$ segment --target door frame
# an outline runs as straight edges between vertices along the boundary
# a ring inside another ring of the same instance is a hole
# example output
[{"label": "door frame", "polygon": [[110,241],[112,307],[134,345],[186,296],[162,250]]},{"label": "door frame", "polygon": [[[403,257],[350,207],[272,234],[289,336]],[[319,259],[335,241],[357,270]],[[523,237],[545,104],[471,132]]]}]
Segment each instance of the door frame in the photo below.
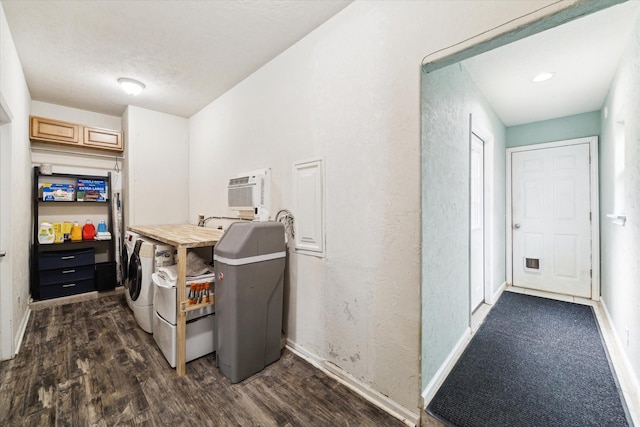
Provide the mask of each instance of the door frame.
[{"label": "door frame", "polygon": [[11,199],[11,152],[12,124],[13,116],[4,97],[0,92],[0,179],[0,250],[6,250],[6,256],[0,259],[0,360],[7,360],[13,358],[15,354],[15,348],[13,323],[14,300],[12,274],[12,256],[10,244],[11,240],[10,228],[9,224],[11,219],[10,203]]},{"label": "door frame", "polygon": [[[484,225],[483,247],[484,255],[484,277],[483,281],[484,299],[484,303],[493,305],[496,300],[493,288],[494,277],[493,272],[493,249],[494,210],[493,206],[494,198],[494,138],[492,133],[487,130],[480,124],[475,121],[473,115],[470,115],[469,152],[469,162],[471,158],[471,148],[473,133],[483,142],[483,194],[484,198],[483,203],[484,208],[483,215]],[[471,316],[473,311],[471,289],[471,267],[469,263],[469,303],[470,309],[469,313],[471,325]],[[469,217],[469,260],[471,256],[470,249],[471,239],[470,228],[471,220]],[[469,190],[471,193],[471,176],[469,182]],[[471,170],[471,166],[469,163],[469,174]]]},{"label": "door frame", "polygon": [[598,136],[587,137],[556,141],[510,148],[506,149],[506,181],[507,185],[506,192],[506,239],[506,262],[507,284],[513,287],[513,241],[512,196],[512,168],[511,159],[513,153],[527,151],[555,148],[588,143],[590,152],[590,178],[591,182],[590,190],[591,228],[591,268],[592,272],[591,283],[591,300],[599,302],[600,296],[600,223],[599,218],[598,141]]},{"label": "door frame", "polygon": [[[470,199],[469,204],[470,208],[469,223],[469,264],[470,304],[471,314],[486,302],[487,288],[487,254],[486,245],[487,241],[486,224],[486,204],[485,195],[487,182],[485,178],[485,140],[477,133],[472,131],[470,143]],[[480,151],[478,156],[480,171],[479,178],[481,190],[481,220],[478,224],[481,237],[477,238],[480,242],[474,241],[474,233],[478,233],[473,228],[474,223],[473,219],[474,215],[473,203],[475,191],[474,189],[477,184],[473,166],[474,148],[476,143]],[[474,253],[474,242],[480,246],[482,256],[478,263],[481,265],[481,280],[479,288],[481,294],[480,303],[476,303],[474,296],[474,289],[477,284],[474,269],[474,259],[479,255]]]}]

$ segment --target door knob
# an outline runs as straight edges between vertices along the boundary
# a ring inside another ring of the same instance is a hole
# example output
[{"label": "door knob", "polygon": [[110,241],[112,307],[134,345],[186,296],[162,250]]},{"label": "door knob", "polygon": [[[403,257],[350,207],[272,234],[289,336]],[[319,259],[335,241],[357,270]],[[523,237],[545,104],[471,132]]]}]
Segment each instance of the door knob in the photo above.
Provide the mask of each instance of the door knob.
[{"label": "door knob", "polygon": [[518,223],[514,224],[514,228],[517,229],[521,228],[520,227],[520,225],[521,224]]},{"label": "door knob", "polygon": [[0,250],[0,257],[4,257],[6,255],[6,251],[2,250]]}]

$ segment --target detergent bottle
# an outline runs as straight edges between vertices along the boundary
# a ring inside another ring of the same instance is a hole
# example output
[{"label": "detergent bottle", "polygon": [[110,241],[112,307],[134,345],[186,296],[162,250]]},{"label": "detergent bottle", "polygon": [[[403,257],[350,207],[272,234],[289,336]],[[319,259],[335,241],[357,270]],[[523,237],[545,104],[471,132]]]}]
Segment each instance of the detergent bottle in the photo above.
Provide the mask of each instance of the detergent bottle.
[{"label": "detergent bottle", "polygon": [[91,220],[87,220],[85,225],[83,226],[82,231],[82,239],[85,240],[94,240],[96,234],[96,230],[94,225],[92,224]]},{"label": "detergent bottle", "polygon": [[41,244],[50,244],[54,242],[55,237],[55,233],[52,224],[47,221],[43,221],[40,226],[38,234],[38,242]]},{"label": "detergent bottle", "polygon": [[54,243],[62,243],[64,242],[63,223],[59,222],[57,222],[52,224],[54,229]]},{"label": "detergent bottle", "polygon": [[82,228],[78,223],[77,221],[74,221],[73,225],[71,229],[71,240],[74,241],[81,241],[82,239]]}]

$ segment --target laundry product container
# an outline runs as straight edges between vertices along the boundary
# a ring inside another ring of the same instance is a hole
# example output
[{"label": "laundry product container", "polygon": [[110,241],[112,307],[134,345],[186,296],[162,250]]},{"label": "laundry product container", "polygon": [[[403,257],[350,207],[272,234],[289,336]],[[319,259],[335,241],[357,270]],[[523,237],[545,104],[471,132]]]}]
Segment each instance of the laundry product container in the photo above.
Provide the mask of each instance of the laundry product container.
[{"label": "laundry product container", "polygon": [[279,359],[282,324],[284,272],[286,251],[284,237],[284,225],[278,222],[236,222],[231,225],[214,248],[214,266],[217,276],[215,286],[215,298],[217,329],[216,362],[221,372],[235,384],[262,370],[267,365]]}]

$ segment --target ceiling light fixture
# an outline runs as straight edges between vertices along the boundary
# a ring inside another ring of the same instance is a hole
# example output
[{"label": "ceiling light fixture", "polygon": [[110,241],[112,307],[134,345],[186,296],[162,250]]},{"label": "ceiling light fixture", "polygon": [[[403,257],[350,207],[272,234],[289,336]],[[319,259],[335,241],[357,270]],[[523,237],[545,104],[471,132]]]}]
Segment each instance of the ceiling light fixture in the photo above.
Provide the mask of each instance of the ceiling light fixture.
[{"label": "ceiling light fixture", "polygon": [[118,81],[125,92],[130,95],[139,95],[145,87],[144,84],[136,80],[128,78],[119,78]]},{"label": "ceiling light fixture", "polygon": [[554,73],[550,72],[542,72],[534,77],[532,80],[532,82],[537,83],[543,82],[550,79],[554,76]]}]

